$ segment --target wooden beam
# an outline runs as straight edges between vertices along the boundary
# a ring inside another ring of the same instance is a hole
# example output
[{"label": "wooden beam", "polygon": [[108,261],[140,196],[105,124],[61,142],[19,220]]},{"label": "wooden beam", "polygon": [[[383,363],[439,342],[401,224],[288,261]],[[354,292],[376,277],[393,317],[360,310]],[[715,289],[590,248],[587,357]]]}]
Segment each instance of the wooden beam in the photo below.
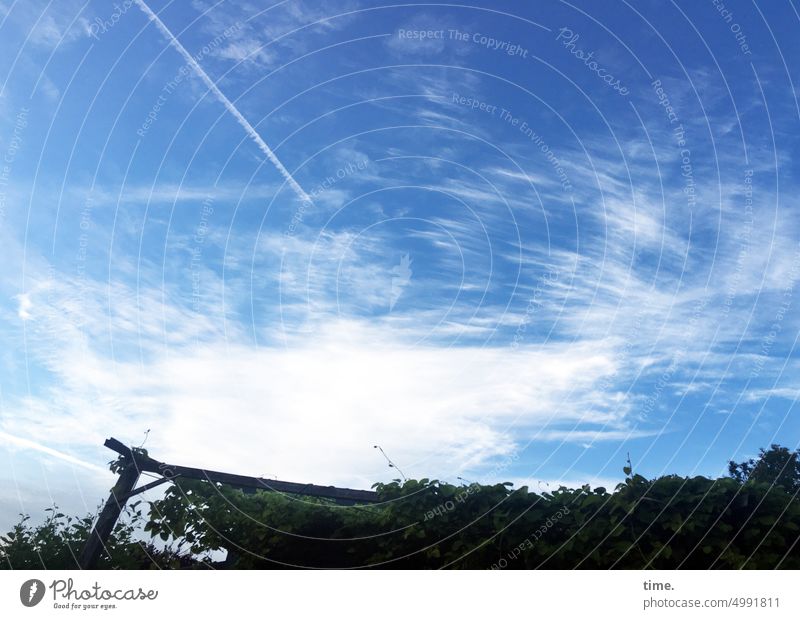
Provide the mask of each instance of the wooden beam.
[{"label": "wooden beam", "polygon": [[166,478],[181,477],[225,484],[237,488],[263,490],[333,499],[343,504],[366,503],[378,503],[377,493],[373,491],[273,480],[163,463],[128,447],[113,437],[105,441],[105,446],[126,457],[132,458],[139,471],[159,474]]},{"label": "wooden beam", "polygon": [[131,459],[133,459],[133,453],[131,449],[118,440],[112,437],[108,439],[104,442],[104,446],[116,452],[121,455]]},{"label": "wooden beam", "polygon": [[[250,491],[260,490],[333,499],[338,504],[349,505],[378,502],[377,492],[371,491],[265,479],[196,468],[165,464],[147,456],[140,450],[131,449],[113,437],[105,440],[105,446],[121,455],[127,464],[123,469],[90,534],[79,558],[80,569],[92,569],[96,566],[128,498],[179,477],[219,483]],[[162,478],[133,490],[142,471],[159,474]]]},{"label": "wooden beam", "polygon": [[134,490],[130,491],[125,497],[127,499],[144,492],[150,490],[167,482],[172,481],[173,478],[164,477],[139,487]]},{"label": "wooden beam", "polygon": [[232,486],[238,488],[244,488],[333,499],[342,504],[369,503],[374,503],[378,502],[377,492],[372,491],[290,482],[252,477],[196,468],[165,464],[149,458],[138,463],[142,471],[156,473],[169,477],[178,476],[185,478],[203,480]]},{"label": "wooden beam", "polygon": [[84,569],[91,569],[95,568],[99,559],[114,528],[127,500],[139,477],[139,471],[132,460],[121,472],[118,479],[109,496],[90,534],[79,558],[79,568]]}]

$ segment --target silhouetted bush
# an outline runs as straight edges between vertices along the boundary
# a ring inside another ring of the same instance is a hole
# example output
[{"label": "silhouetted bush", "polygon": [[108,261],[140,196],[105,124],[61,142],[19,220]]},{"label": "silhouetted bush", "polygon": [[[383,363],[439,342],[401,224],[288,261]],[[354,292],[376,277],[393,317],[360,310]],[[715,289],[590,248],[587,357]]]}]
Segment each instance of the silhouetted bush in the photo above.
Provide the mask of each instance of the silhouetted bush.
[{"label": "silhouetted bush", "polygon": [[[603,488],[566,489],[538,493],[506,484],[458,486],[426,479],[375,485],[381,504],[343,507],[324,500],[262,492],[251,494],[207,482],[176,480],[162,499],[151,503],[147,518],[135,507],[125,524],[119,524],[100,567],[196,567],[210,565],[209,557],[229,553],[225,567],[247,568],[316,567],[519,569],[617,568],[621,569],[800,568],[800,517],[798,453],[775,445],[754,460],[730,464],[730,477],[720,478],[665,476],[650,481],[625,467],[626,480],[610,492]],[[24,521],[0,539],[0,560],[13,568],[75,567],[75,558],[91,526],[91,519],[73,520],[54,512],[42,526],[31,527]],[[161,540],[157,547],[134,539],[143,532]]]}]

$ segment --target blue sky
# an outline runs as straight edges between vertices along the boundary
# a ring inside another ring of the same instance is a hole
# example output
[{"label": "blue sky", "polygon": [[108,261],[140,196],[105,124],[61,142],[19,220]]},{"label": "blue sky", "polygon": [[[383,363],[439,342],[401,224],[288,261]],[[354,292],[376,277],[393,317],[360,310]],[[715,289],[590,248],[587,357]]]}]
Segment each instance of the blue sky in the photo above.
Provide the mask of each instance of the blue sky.
[{"label": "blue sky", "polygon": [[365,1],[252,3],[248,2],[14,2],[0,1],[0,338],[0,522],[56,503],[75,513],[94,509],[112,482],[102,441],[109,436],[148,447],[161,460],[283,479],[363,487],[394,475],[373,445],[380,444],[408,476],[540,484],[616,484],[628,453],[641,474],[722,474],[728,460],[749,457],[772,442],[798,447],[797,281],[800,276],[797,158],[800,109],[797,99],[800,15],[792,2],[567,3],[554,1],[402,6]]}]

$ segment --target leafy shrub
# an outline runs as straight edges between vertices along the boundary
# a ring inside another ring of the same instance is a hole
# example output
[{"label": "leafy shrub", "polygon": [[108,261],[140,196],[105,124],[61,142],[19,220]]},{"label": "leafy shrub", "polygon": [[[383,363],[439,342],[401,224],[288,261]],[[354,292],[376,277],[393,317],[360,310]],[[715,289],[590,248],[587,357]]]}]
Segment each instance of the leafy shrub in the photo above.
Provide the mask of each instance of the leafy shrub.
[{"label": "leafy shrub", "polygon": [[[35,526],[29,523],[30,517],[23,514],[21,521],[9,532],[0,536],[0,569],[74,569],[78,567],[78,558],[92,528],[93,520],[92,516],[76,519],[60,512],[55,507],[46,509],[47,515],[44,522]],[[106,549],[98,563],[98,569],[109,569],[186,568],[201,564],[188,554],[180,552],[171,546],[157,547],[151,543],[136,539],[145,519],[137,502],[126,508],[124,517],[120,519],[106,545]]]},{"label": "leafy shrub", "polygon": [[788,448],[773,444],[769,450],[760,449],[759,459],[752,459],[739,463],[731,461],[728,468],[731,477],[743,483],[749,480],[773,484],[780,487],[789,492],[796,493],[800,490],[800,450],[791,452]]},{"label": "leafy shrub", "polygon": [[235,555],[234,568],[308,567],[485,568],[550,568],[688,569],[800,567],[800,554],[795,550],[800,530],[800,504],[794,495],[765,482],[667,476],[652,480],[632,474],[611,493],[602,488],[560,489],[551,493],[534,493],[525,488],[511,489],[510,484],[455,486],[437,481],[419,480],[376,485],[381,505],[345,508],[321,501],[260,492],[253,495],[203,482],[192,482],[173,487],[164,499],[153,504],[153,516],[145,527],[154,534],[191,540],[193,552],[226,549]]},{"label": "leafy shrub", "polygon": [[[626,479],[611,492],[603,488],[561,488],[552,492],[530,492],[527,487],[513,489],[510,484],[456,486],[435,480],[412,480],[374,485],[380,504],[344,507],[322,499],[263,492],[248,493],[208,482],[177,479],[162,499],[151,502],[147,519],[135,504],[125,523],[117,526],[100,567],[195,567],[208,565],[210,554],[228,552],[227,568],[355,568],[570,569],[574,568],[617,569],[800,568],[800,511],[797,454],[775,445],[756,459],[730,466],[730,477],[715,479],[669,475],[648,481],[625,466]],[[25,519],[0,540],[0,561],[13,568],[75,567],[75,558],[91,527],[91,517],[76,521],[53,511],[42,526],[30,527]],[[142,531],[159,540],[159,548],[135,539]]]}]

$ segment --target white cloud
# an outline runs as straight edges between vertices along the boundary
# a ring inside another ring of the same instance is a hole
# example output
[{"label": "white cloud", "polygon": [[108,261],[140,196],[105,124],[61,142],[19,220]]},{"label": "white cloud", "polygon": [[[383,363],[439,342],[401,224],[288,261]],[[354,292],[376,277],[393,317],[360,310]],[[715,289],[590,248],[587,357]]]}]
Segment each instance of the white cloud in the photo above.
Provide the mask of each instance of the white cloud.
[{"label": "white cloud", "polygon": [[32,316],[30,312],[32,308],[32,302],[29,294],[21,294],[16,297],[18,302],[18,316],[23,320],[29,320]]},{"label": "white cloud", "polygon": [[255,39],[249,38],[230,43],[215,53],[220,58],[237,62],[235,63],[249,62],[258,64],[260,66],[269,66],[274,62],[276,54],[264,48],[264,43]]},{"label": "white cloud", "polygon": [[752,389],[747,391],[746,399],[750,401],[759,401],[774,398],[785,399],[794,402],[800,398],[800,389],[796,388],[782,388],[776,387],[771,389]]},{"label": "white cloud", "polygon": [[47,49],[55,49],[85,36],[85,19],[80,18],[79,14],[84,7],[80,2],[69,0],[57,3],[30,0],[32,1],[21,3],[16,3],[13,11],[8,11],[8,17],[12,19],[17,29],[25,33],[29,42],[39,47]]},{"label": "white cloud", "polygon": [[[571,427],[581,423],[608,424],[607,432],[628,431],[614,394],[598,393],[595,383],[617,371],[610,350],[595,343],[546,345],[533,348],[412,346],[402,334],[363,320],[328,319],[313,335],[293,334],[283,347],[256,347],[217,331],[200,341],[195,339],[197,317],[169,305],[155,292],[113,292],[110,318],[93,304],[72,307],[76,300],[59,290],[63,283],[51,283],[34,293],[33,313],[43,330],[29,339],[30,350],[56,377],[53,390],[10,406],[1,426],[5,433],[41,446],[54,436],[74,450],[97,448],[109,434],[131,442],[152,428],[149,446],[158,458],[201,466],[290,479],[365,486],[386,475],[384,464],[371,447],[380,443],[409,475],[429,476],[434,472],[452,473],[479,468],[514,449],[517,440],[529,440],[538,430]],[[115,351],[139,341],[145,346],[139,355],[108,356],[108,328],[114,333]],[[79,314],[84,317],[80,327],[71,322]],[[588,413],[585,404],[591,397],[593,405]]]}]

